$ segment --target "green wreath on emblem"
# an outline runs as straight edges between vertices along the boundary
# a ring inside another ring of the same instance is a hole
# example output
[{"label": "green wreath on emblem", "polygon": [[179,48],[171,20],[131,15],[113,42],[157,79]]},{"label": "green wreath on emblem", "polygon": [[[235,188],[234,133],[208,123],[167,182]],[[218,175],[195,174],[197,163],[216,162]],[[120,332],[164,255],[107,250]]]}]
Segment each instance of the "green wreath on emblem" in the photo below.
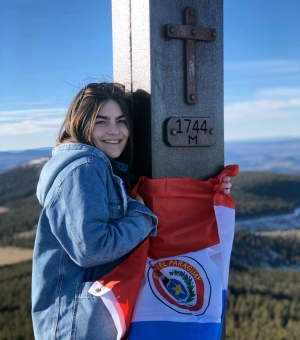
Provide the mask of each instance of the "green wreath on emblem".
[{"label": "green wreath on emblem", "polygon": [[195,296],[194,288],[195,286],[191,277],[183,271],[174,270],[168,273],[172,276],[174,275],[175,276],[181,277],[187,286],[188,292],[188,298],[186,301],[186,303],[194,300]]}]

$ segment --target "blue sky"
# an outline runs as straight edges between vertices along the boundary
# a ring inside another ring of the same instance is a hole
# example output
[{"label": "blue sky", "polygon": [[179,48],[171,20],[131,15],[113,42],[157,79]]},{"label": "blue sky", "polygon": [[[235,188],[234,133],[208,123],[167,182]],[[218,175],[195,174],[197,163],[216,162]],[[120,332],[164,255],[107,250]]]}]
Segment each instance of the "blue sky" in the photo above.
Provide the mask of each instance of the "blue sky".
[{"label": "blue sky", "polygon": [[[50,1],[32,0],[0,0],[0,151],[26,149],[53,146],[62,120],[72,98],[81,86],[90,81],[112,80],[111,4],[109,0],[54,0]],[[253,0],[249,1],[233,0],[224,0],[224,35],[225,121],[225,141],[236,140],[293,137],[300,137],[300,0]]]}]

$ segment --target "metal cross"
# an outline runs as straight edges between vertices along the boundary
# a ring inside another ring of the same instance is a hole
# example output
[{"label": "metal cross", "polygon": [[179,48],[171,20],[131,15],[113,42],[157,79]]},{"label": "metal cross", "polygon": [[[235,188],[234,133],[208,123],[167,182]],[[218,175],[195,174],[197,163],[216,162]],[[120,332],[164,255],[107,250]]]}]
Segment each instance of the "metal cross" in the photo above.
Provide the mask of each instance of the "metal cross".
[{"label": "metal cross", "polygon": [[186,99],[187,103],[191,104],[195,103],[197,98],[196,95],[196,40],[205,41],[214,41],[216,38],[216,30],[212,28],[196,27],[196,10],[192,7],[188,7],[185,12],[185,25],[181,25],[169,24],[166,27],[166,31],[167,37],[172,38],[178,38],[186,40]]}]

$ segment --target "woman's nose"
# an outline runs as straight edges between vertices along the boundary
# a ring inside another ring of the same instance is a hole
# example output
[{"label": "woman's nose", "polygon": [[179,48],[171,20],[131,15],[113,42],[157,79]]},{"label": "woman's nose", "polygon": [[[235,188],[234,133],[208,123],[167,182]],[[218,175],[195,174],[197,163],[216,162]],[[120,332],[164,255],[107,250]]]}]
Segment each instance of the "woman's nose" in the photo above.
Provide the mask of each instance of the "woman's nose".
[{"label": "woman's nose", "polygon": [[110,125],[107,132],[109,134],[119,134],[120,132],[120,131],[117,125],[115,124],[110,124]]}]

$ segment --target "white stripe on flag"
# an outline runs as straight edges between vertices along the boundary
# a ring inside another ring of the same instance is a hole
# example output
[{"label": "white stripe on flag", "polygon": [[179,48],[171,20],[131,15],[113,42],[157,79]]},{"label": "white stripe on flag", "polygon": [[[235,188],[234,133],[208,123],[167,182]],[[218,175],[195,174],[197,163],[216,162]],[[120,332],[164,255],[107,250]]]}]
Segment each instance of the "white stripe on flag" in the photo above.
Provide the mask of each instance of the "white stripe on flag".
[{"label": "white stripe on flag", "polygon": [[[203,315],[193,315],[199,313],[191,313],[188,311],[184,314],[176,307],[172,307],[160,294],[155,291],[155,287],[150,285],[151,279],[151,266],[148,264],[154,260],[148,259],[146,265],[144,279],[143,279],[132,317],[132,322],[147,321],[163,321],[182,322],[217,323],[221,323],[222,307],[222,275],[220,265],[222,266],[221,248],[219,244],[197,252],[193,252],[173,257],[171,258],[174,260],[182,261],[182,257],[188,257],[196,260],[203,265],[210,282],[206,282],[206,288],[204,292],[205,296],[204,301],[208,307]],[[166,269],[171,267],[167,267],[160,270],[162,274],[168,275]],[[164,261],[169,263],[169,259],[159,259],[154,263]]]},{"label": "white stripe on flag", "polygon": [[222,278],[223,276],[223,289],[227,290],[228,282],[229,270],[231,251],[233,242],[235,225],[235,210],[227,207],[221,206],[214,206],[215,213],[218,227],[218,231],[220,240],[221,247],[221,251],[223,263]]},{"label": "white stripe on flag", "polygon": [[96,281],[89,290],[88,292],[93,295],[96,296],[100,297],[111,315],[117,330],[117,339],[115,340],[120,340],[125,333],[126,329],[125,319],[121,308],[111,289],[108,288],[104,286],[97,281]]}]

